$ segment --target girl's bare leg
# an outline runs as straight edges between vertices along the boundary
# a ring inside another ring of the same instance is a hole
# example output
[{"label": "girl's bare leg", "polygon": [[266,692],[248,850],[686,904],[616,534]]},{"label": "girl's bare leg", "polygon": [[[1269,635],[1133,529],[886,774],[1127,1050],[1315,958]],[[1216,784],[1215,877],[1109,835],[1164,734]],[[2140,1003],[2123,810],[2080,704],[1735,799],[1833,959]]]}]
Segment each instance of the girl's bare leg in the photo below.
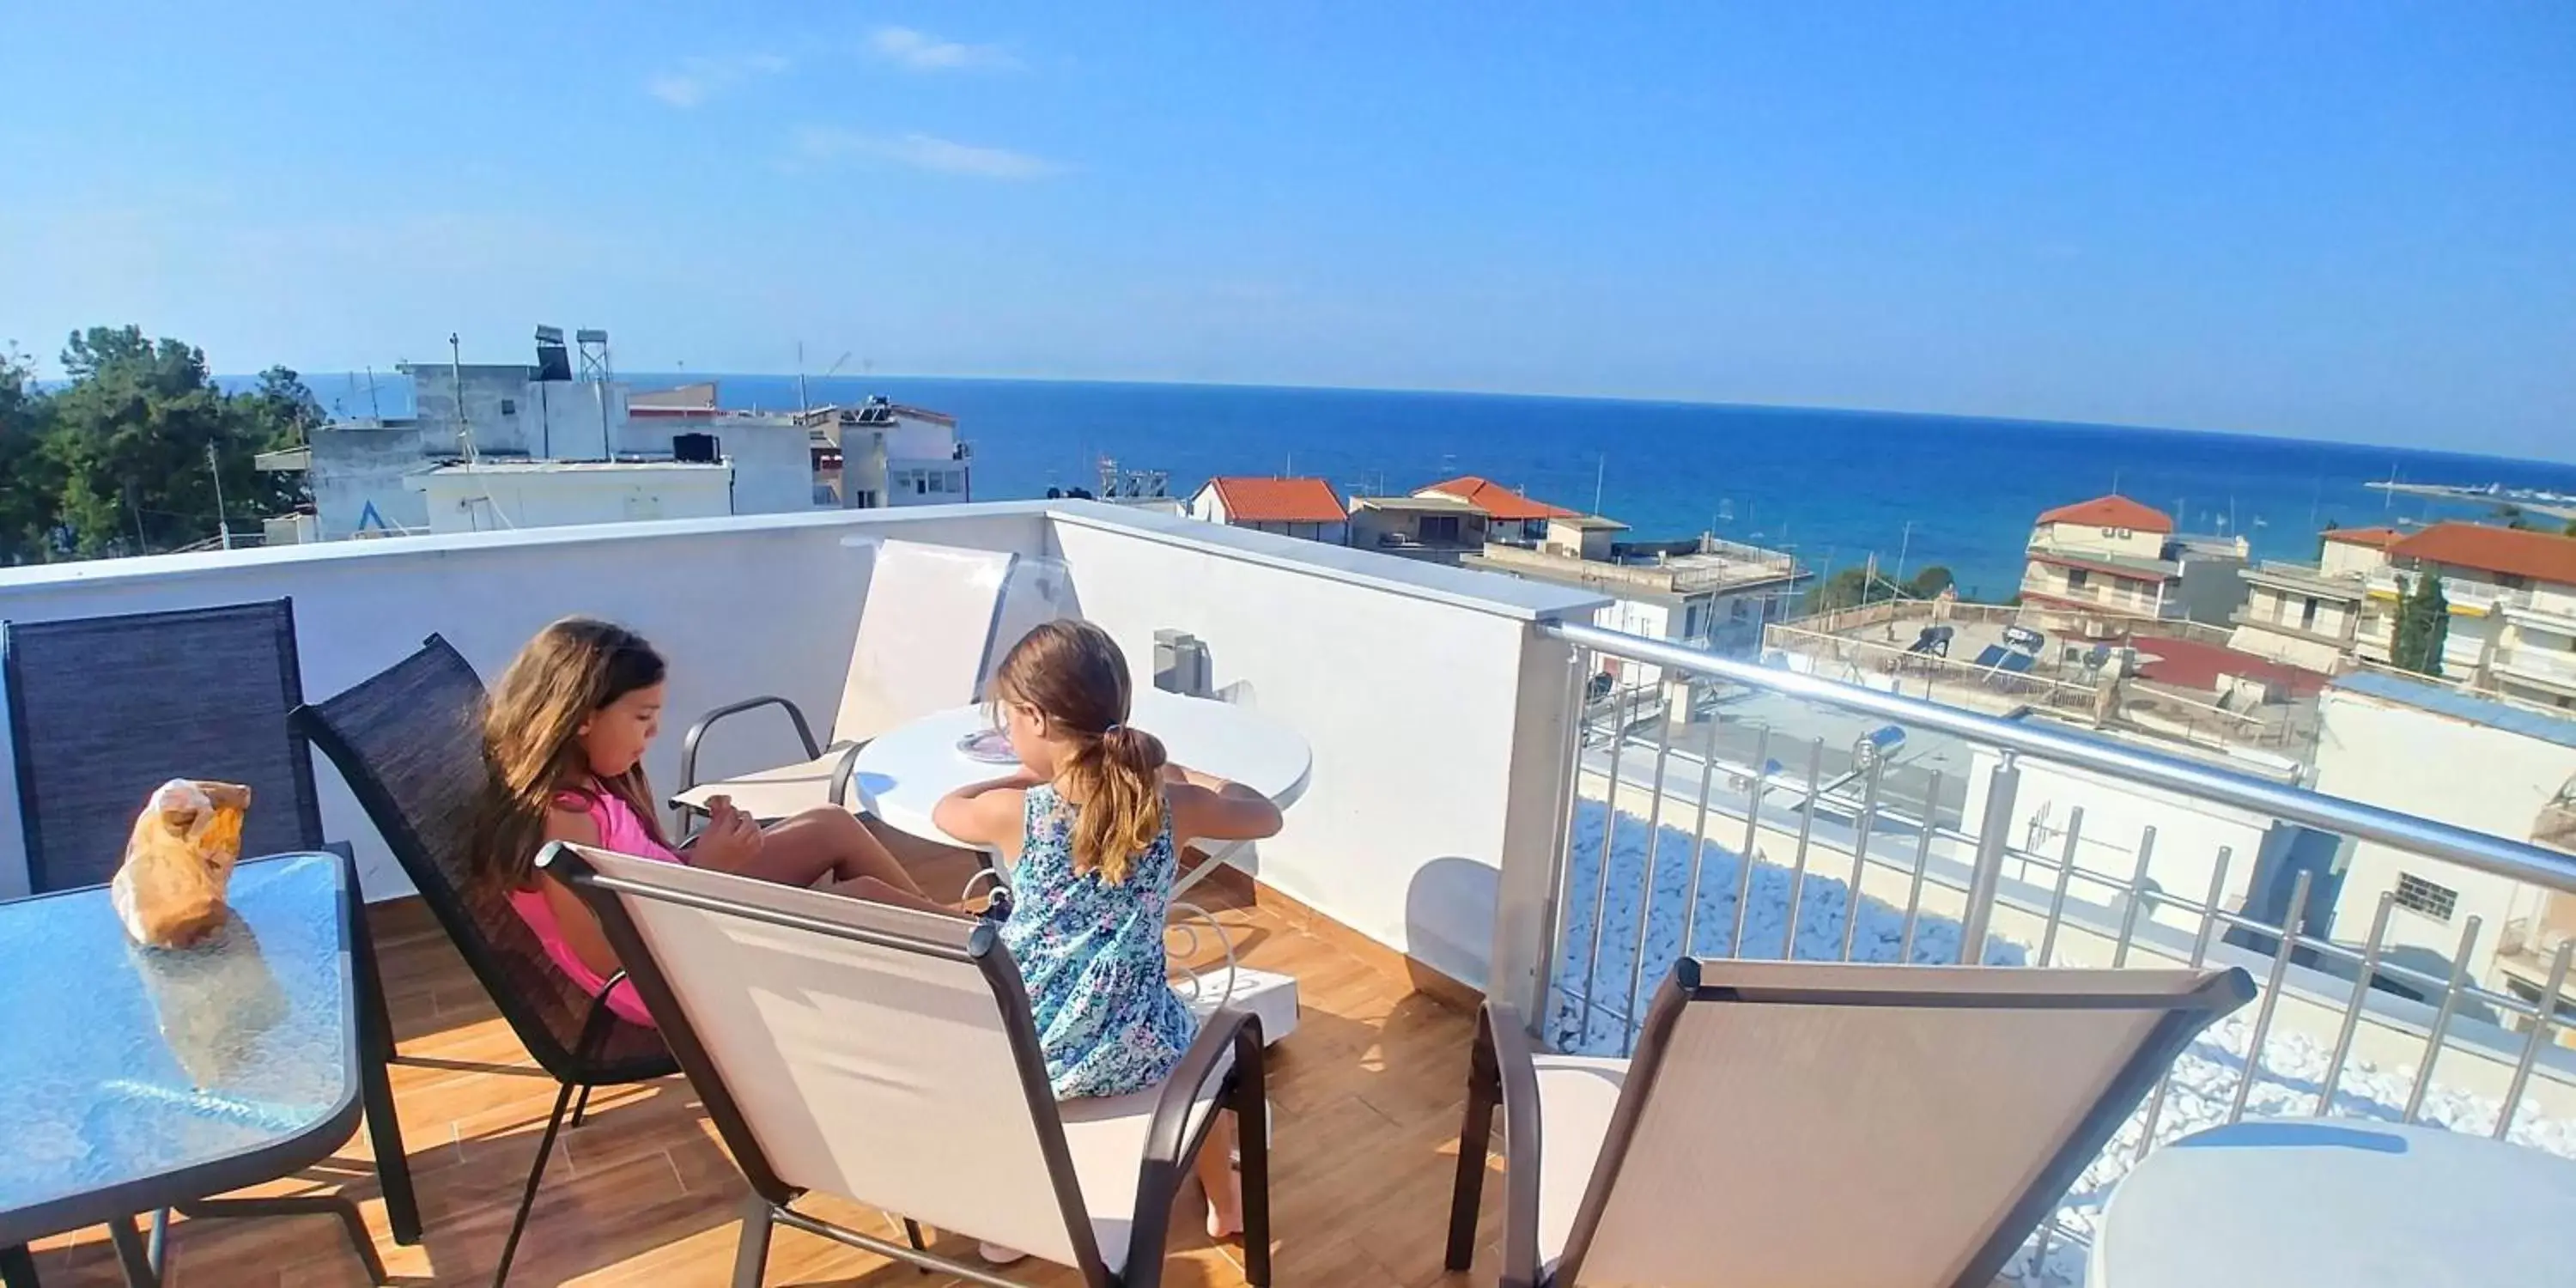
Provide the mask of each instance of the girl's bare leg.
[{"label": "girl's bare leg", "polygon": [[1244,1227],[1241,1181],[1232,1161],[1236,1143],[1236,1117],[1232,1110],[1220,1110],[1215,1116],[1196,1160],[1196,1173],[1207,1196],[1208,1210],[1207,1231],[1212,1238],[1225,1238],[1240,1233]]},{"label": "girl's bare leg", "polygon": [[741,871],[745,876],[807,887],[828,876],[838,884],[866,878],[919,899],[924,894],[906,870],[860,820],[844,810],[826,807],[804,812],[765,829],[760,853]]}]

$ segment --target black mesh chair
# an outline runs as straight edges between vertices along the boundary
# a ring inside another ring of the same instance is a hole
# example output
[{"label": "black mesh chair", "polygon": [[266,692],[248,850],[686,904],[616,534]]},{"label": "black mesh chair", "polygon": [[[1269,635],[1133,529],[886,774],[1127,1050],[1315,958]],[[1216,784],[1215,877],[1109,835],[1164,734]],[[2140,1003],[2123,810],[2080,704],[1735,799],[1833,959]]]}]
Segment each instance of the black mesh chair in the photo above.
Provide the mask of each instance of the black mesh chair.
[{"label": "black mesh chair", "polygon": [[0,672],[4,672],[30,886],[36,894],[98,884],[113,877],[138,812],[158,785],[178,776],[242,783],[254,791],[242,842],[246,856],[324,849],[309,749],[287,717],[303,701],[291,599],[267,602],[113,617],[0,624]]},{"label": "black mesh chair", "polygon": [[579,1127],[591,1088],[653,1080],[679,1072],[657,1032],[619,1018],[599,999],[585,993],[551,962],[535,935],[501,897],[478,894],[468,876],[471,824],[488,775],[478,725],[486,694],[471,665],[435,634],[412,656],[333,698],[295,710],[292,723],[336,766],[437,920],[532,1057],[561,1084],[502,1253],[494,1283],[504,1282],[567,1108]]}]

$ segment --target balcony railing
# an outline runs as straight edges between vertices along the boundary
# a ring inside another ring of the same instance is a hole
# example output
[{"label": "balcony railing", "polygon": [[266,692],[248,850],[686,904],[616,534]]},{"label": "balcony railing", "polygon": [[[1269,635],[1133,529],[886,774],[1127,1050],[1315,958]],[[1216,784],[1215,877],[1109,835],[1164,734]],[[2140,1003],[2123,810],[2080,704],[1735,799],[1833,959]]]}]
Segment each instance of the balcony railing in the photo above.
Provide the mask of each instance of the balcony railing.
[{"label": "balcony railing", "polygon": [[[1531,949],[1530,959],[1497,961],[1496,978],[1542,1018],[1540,1036],[1565,1049],[1616,1055],[1630,1048],[1642,1004],[1675,955],[2094,966],[2243,964],[2263,985],[2259,1004],[2196,1045],[2094,1169],[2029,1255],[2062,1272],[2079,1259],[2108,1182],[2164,1140],[2250,1113],[2419,1119],[2576,1154],[2576,1055],[2555,1045],[2566,1026],[2548,1007],[2506,991],[2490,965],[2501,929],[2469,914],[2439,961],[2392,939],[2395,891],[2378,894],[2358,941],[2331,933],[2331,861],[2279,864],[2296,875],[2255,889],[2251,876],[2296,853],[2324,861],[2355,841],[2390,846],[2427,874],[2456,868],[2558,892],[2576,891],[2576,857],[2075,733],[1720,658],[1587,626],[1550,623],[1541,629],[1572,646],[1577,675],[1616,657],[1813,708],[1841,742],[1775,718],[1749,757],[1719,753],[1718,727],[1608,721],[1628,733],[1577,748],[1559,798],[1566,852],[1542,906],[1505,909],[1500,926],[1543,926],[1534,939],[1498,938],[1498,952]],[[2093,784],[2096,817],[2131,820],[2121,829],[2072,813],[2035,813],[2019,798],[2023,782]],[[2322,849],[2274,848],[2284,826],[2340,838]],[[1939,800],[1973,774],[1956,826],[1920,803]],[[2544,997],[2566,992],[2570,944],[2549,955]],[[1918,763],[1906,742],[1950,748]]]},{"label": "balcony railing", "polygon": [[2245,605],[2230,610],[2229,620],[2236,625],[2287,635],[2331,646],[2342,647],[2351,644],[2354,638],[2354,619],[2348,616],[2341,618],[2341,631],[2321,629],[2317,626],[2301,624],[2296,618],[2284,620],[2258,613]]},{"label": "balcony railing", "polygon": [[2509,674],[2576,689],[2576,653],[2526,646],[2503,650],[2498,656],[2498,668]]},{"label": "balcony railing", "polygon": [[[2455,607],[2464,607],[2488,613],[2507,607],[2518,607],[2529,602],[2529,592],[2482,582],[2446,577],[2440,583],[2446,602]],[[2412,570],[2392,570],[2375,573],[2368,582],[2370,592],[2385,597],[2410,593],[2419,574]]]},{"label": "balcony railing", "polygon": [[2509,620],[2558,635],[2576,635],[2576,607],[2565,606],[2565,600],[2540,601],[2535,595],[2525,595],[2521,601],[2506,606],[2505,613]]}]

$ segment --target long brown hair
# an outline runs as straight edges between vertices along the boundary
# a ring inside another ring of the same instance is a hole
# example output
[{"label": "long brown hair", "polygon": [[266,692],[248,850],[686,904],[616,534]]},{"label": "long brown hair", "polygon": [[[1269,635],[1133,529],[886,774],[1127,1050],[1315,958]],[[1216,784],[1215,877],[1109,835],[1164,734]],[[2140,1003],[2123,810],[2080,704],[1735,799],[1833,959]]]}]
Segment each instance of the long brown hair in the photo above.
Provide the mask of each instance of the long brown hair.
[{"label": "long brown hair", "polygon": [[533,878],[534,860],[543,841],[548,811],[561,793],[612,794],[628,805],[657,844],[665,844],[641,763],[611,780],[593,775],[578,736],[583,723],[627,694],[663,682],[666,662],[640,635],[612,623],[573,616],[548,625],[519,652],[489,697],[483,719],[484,745],[489,778],[470,862],[473,881],[486,893],[526,888]]},{"label": "long brown hair", "polygon": [[1086,621],[1059,620],[1040,625],[1011,649],[994,676],[995,697],[1033,707],[1047,719],[1053,733],[1073,743],[1072,755],[1060,766],[1057,780],[1063,799],[1076,810],[1071,858],[1075,872],[1098,871],[1109,884],[1123,883],[1135,858],[1154,843],[1166,820],[1160,773],[1167,757],[1159,739],[1128,726],[1132,683],[1123,653],[1107,633]]}]

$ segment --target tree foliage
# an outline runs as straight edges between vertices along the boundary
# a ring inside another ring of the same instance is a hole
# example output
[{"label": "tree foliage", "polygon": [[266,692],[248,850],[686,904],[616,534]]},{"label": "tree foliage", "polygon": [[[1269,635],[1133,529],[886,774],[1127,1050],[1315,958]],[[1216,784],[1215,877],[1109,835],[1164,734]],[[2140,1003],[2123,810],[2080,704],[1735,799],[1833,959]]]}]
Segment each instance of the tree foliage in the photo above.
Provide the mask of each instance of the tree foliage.
[{"label": "tree foliage", "polygon": [[1895,599],[1930,599],[1955,585],[1955,578],[1946,566],[1934,565],[1921,569],[1916,575],[1901,583],[1866,566],[1843,567],[1809,590],[1802,614],[1811,615]]},{"label": "tree foliage", "polygon": [[256,532],[259,518],[285,510],[304,499],[298,475],[260,474],[253,463],[257,453],[299,443],[323,418],[321,407],[294,371],[278,366],[262,374],[253,388],[229,394],[213,380],[201,350],[176,339],[151,339],[137,326],[92,328],[69,336],[60,359],[68,382],[51,392],[35,387],[28,362],[13,351],[0,357],[0,560],[19,562],[154,552],[208,539],[227,526],[237,533]]},{"label": "tree foliage", "polygon": [[2390,661],[2400,668],[2435,677],[2443,676],[2442,659],[2448,628],[2448,605],[2438,573],[2428,570],[2420,574],[2399,604]]},{"label": "tree foliage", "polygon": [[43,448],[49,421],[47,403],[34,388],[31,365],[14,347],[0,351],[0,562],[22,562],[45,546],[50,509],[49,497],[56,484]]}]

